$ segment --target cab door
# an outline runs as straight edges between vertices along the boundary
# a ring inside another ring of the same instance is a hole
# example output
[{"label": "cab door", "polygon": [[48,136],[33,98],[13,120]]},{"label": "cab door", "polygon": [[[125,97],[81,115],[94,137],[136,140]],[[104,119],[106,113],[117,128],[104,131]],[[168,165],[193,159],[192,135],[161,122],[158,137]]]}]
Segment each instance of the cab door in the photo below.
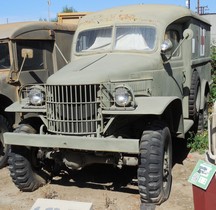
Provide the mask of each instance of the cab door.
[{"label": "cab door", "polygon": [[[184,75],[184,64],[182,55],[182,51],[181,44],[179,48],[179,45],[182,39],[182,28],[180,24],[171,24],[166,30],[164,38],[165,40],[167,39],[171,41],[172,45],[172,46],[171,50],[170,50],[165,53],[166,59],[167,57],[167,62],[164,62],[164,67],[166,71],[169,75],[169,80],[168,84],[170,85],[169,91],[170,91],[169,95],[172,95],[177,96],[181,99],[183,99],[184,95],[183,91]],[[171,88],[174,87],[176,88]]]}]

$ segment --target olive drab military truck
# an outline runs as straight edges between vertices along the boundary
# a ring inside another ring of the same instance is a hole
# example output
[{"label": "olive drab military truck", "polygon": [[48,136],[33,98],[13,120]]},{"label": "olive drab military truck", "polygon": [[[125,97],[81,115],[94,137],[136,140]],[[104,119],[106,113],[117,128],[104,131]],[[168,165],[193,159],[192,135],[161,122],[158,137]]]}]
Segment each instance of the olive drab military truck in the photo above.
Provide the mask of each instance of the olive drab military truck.
[{"label": "olive drab military truck", "polygon": [[6,132],[4,136],[6,144],[12,144],[9,159],[9,167],[12,180],[21,191],[32,191],[46,183],[47,177],[40,173],[56,167],[65,166],[69,169],[76,170],[93,163],[111,164],[120,168],[124,166],[133,166],[138,168],[137,174],[139,191],[142,203],[162,204],[169,197],[172,179],[171,171],[172,165],[172,146],[174,137],[184,139],[185,133],[197,123],[201,129],[205,119],[206,106],[211,79],[210,48],[210,24],[204,19],[186,8],[169,5],[147,5],[143,4],[118,7],[87,15],[81,19],[75,33],[72,48],[72,59],[70,63],[49,77],[45,85],[33,85],[23,86],[19,93],[19,101],[6,108],[7,112],[19,113],[22,119],[14,132]]},{"label": "olive drab military truck", "polygon": [[17,90],[22,86],[27,84],[44,83],[49,76],[65,65],[70,61],[71,45],[72,39],[77,25],[42,22],[25,22],[21,23],[4,24],[0,25],[0,100],[0,169],[7,163],[7,156],[9,147],[4,145],[3,132],[11,130],[16,118],[13,113],[7,113],[4,111],[7,106],[18,100]]}]

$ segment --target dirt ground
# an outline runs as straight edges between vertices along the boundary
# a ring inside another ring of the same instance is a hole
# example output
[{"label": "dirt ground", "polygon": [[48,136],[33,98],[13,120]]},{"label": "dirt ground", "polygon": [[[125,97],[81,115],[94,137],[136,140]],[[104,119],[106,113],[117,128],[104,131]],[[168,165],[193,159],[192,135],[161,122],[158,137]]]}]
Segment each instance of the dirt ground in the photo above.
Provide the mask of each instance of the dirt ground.
[{"label": "dirt ground", "polygon": [[[68,174],[54,178],[50,183],[31,193],[19,191],[12,182],[7,167],[0,170],[0,210],[29,210],[38,198],[60,199],[65,200],[69,200],[93,203],[93,210],[139,210],[140,203],[137,184],[137,181],[134,177],[134,169],[128,168],[120,172],[112,167],[98,166],[96,167],[89,167],[72,175]],[[173,167],[173,183],[170,198],[160,206],[156,206],[156,210],[189,210],[194,209],[193,204],[193,196],[191,184],[187,181],[194,167],[199,159],[204,159],[204,155],[200,155],[197,153],[190,153],[183,156],[176,153],[177,158]]]}]

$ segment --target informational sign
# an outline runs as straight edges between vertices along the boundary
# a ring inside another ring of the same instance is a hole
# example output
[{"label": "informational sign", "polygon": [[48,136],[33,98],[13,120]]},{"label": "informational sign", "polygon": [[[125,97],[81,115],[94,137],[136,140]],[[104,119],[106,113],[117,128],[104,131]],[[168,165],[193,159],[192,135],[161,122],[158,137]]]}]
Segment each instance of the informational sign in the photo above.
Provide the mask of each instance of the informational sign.
[{"label": "informational sign", "polygon": [[199,160],[196,165],[193,171],[188,180],[190,183],[203,189],[206,190],[209,184],[216,172],[216,166],[210,163],[208,163],[202,160]]},{"label": "informational sign", "polygon": [[48,199],[38,198],[32,207],[31,210],[93,210],[92,207],[93,209],[92,203],[79,202],[75,201],[58,200],[56,199]]}]

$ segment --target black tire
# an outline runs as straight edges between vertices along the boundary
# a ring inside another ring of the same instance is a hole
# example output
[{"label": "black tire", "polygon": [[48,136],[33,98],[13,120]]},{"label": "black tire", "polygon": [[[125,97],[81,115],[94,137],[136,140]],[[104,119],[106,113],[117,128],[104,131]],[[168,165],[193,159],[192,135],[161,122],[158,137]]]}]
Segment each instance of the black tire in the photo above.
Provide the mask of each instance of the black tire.
[{"label": "black tire", "polygon": [[4,116],[0,115],[0,169],[6,166],[7,164],[8,158],[8,154],[10,149],[10,145],[5,145],[4,142],[3,133],[7,132],[12,130],[10,125],[6,118]]},{"label": "black tire", "polygon": [[200,103],[201,96],[200,83],[199,75],[197,71],[194,71],[192,75],[191,85],[189,99],[189,118],[193,120],[196,124],[197,123],[199,115]]},{"label": "black tire", "polygon": [[203,133],[206,128],[207,128],[208,120],[208,103],[209,95],[208,95],[204,97],[204,107],[201,111],[200,109],[199,115],[198,126],[198,131],[199,133]]},{"label": "black tire", "polygon": [[[28,148],[21,146],[11,146],[11,151],[9,152],[9,156],[8,163],[9,167],[10,175],[15,185],[22,191],[27,192],[31,192],[46,184],[47,180],[48,177],[44,176],[42,169],[42,168],[39,163],[36,164],[37,160],[36,155],[36,151],[34,147],[34,149]],[[30,133],[34,133],[35,131],[31,126],[27,125],[21,125],[13,132]]]},{"label": "black tire", "polygon": [[160,204],[167,200],[170,194],[171,187],[172,183],[172,177],[171,173],[172,165],[172,142],[170,133],[169,128],[165,126],[163,122],[155,122],[143,132],[140,142],[140,154],[138,170],[138,183],[141,200],[142,203],[149,203]]}]

